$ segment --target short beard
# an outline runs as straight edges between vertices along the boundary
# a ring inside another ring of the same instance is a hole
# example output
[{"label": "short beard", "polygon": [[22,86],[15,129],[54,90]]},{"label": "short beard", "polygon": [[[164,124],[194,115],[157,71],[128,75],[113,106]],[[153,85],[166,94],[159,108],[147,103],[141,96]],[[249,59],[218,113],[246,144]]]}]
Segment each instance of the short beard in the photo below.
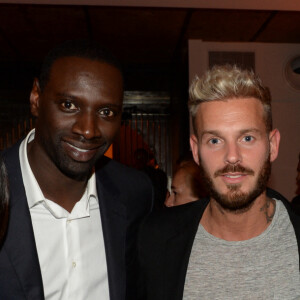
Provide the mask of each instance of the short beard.
[{"label": "short beard", "polygon": [[[271,167],[270,156],[268,156],[261,168],[256,182],[254,187],[249,193],[241,192],[240,190],[241,184],[228,184],[227,187],[229,191],[224,194],[219,193],[216,188],[211,178],[200,162],[200,169],[204,180],[210,195],[223,209],[230,212],[241,213],[246,211],[250,209],[257,197],[261,195],[266,189],[271,172]],[[220,176],[222,174],[229,172],[237,172],[246,174],[250,175],[254,175],[254,171],[250,169],[247,169],[240,165],[228,165],[220,171],[215,172],[214,177]]]},{"label": "short beard", "polygon": [[52,143],[53,147],[49,147],[47,140],[42,137],[41,136],[40,141],[44,148],[48,156],[59,171],[67,177],[76,181],[80,182],[84,181],[84,182],[88,181],[92,174],[93,174],[95,165],[98,160],[102,157],[108,148],[109,148],[110,144],[106,143],[102,146],[103,150],[96,155],[93,159],[87,162],[78,162],[73,160],[65,154],[62,148],[61,143],[62,138],[59,135],[56,140]]}]

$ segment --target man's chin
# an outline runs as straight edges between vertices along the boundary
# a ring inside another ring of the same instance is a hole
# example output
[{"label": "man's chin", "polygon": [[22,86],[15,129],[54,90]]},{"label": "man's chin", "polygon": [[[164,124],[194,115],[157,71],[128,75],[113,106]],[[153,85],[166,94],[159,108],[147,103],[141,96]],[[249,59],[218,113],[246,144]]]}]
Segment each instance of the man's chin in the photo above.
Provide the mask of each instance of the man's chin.
[{"label": "man's chin", "polygon": [[[200,169],[203,175],[203,178],[206,184],[209,191],[211,197],[225,210],[233,212],[245,212],[251,208],[256,198],[260,196],[264,192],[266,188],[271,171],[270,154],[266,159],[259,172],[257,178],[254,178],[253,184],[247,183],[245,182],[224,187],[219,181],[214,180],[209,176],[204,167],[200,164]],[[216,187],[220,187],[221,186],[223,187],[223,191],[218,190]],[[227,170],[223,170],[222,169],[223,173]],[[248,191],[244,191],[246,188]],[[252,187],[248,185],[253,185]]]},{"label": "man's chin", "polygon": [[94,165],[94,161],[87,162],[81,163],[83,162],[77,162],[73,161],[68,164],[60,164],[59,168],[62,173],[66,176],[77,181],[84,181],[88,179],[91,175],[93,173]]},{"label": "man's chin", "polygon": [[229,192],[226,194],[218,194],[212,193],[212,197],[219,205],[222,209],[227,211],[230,212],[237,213],[241,213],[249,210],[252,206],[256,198],[257,197],[252,197],[248,194],[242,192],[238,192],[234,191],[236,192]]},{"label": "man's chin", "polygon": [[104,149],[103,147],[102,151],[100,151],[91,159],[87,161],[77,161],[72,158],[65,156],[65,159],[61,160],[60,164],[60,168],[61,172],[72,179],[80,181],[88,179],[91,175],[97,162],[98,161],[103,157],[105,152],[106,152],[106,148]]}]

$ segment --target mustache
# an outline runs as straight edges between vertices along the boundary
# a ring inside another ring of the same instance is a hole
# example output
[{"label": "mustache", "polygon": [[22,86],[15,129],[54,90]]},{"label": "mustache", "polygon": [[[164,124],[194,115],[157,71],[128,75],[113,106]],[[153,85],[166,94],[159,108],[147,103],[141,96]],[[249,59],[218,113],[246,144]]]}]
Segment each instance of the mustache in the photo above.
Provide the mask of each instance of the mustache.
[{"label": "mustache", "polygon": [[238,164],[239,165],[227,165],[223,168],[219,170],[218,170],[214,173],[214,177],[222,176],[223,175],[229,173],[240,173],[250,175],[254,175],[254,171],[252,169],[246,168]]},{"label": "mustache", "polygon": [[62,137],[61,140],[70,144],[73,146],[80,148],[89,149],[103,148],[106,147],[108,148],[109,144],[109,142],[103,138],[101,137],[94,137],[90,139],[85,139],[84,137],[80,136],[69,136],[67,137]]}]

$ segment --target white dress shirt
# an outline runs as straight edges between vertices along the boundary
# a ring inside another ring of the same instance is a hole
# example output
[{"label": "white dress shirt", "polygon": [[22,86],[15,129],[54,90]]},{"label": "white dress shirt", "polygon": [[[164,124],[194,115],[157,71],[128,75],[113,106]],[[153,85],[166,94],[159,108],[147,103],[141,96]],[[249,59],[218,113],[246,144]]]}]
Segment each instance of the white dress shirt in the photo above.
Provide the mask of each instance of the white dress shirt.
[{"label": "white dress shirt", "polygon": [[34,139],[35,130],[32,130],[28,135],[21,145],[19,154],[20,158],[22,175],[31,216],[43,283],[45,300],[86,300],[93,299],[109,300],[109,294],[106,259],[103,236],[96,185],[95,175],[94,173],[88,182],[87,187],[81,199],[76,204],[70,213],[54,202],[45,198],[31,169],[27,155],[27,144]]}]

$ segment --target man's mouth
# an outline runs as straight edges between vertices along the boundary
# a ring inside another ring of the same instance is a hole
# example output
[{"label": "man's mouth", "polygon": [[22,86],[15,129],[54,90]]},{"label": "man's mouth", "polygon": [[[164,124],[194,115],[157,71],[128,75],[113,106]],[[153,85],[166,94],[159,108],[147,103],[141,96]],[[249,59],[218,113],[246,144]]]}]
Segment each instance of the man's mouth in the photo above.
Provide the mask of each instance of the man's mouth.
[{"label": "man's mouth", "polygon": [[224,173],[226,174],[221,174],[221,178],[223,178],[224,182],[227,184],[238,184],[242,182],[248,175],[247,173]]},{"label": "man's mouth", "polygon": [[67,154],[74,160],[80,162],[86,162],[92,159],[97,153],[101,147],[101,145],[81,144],[83,145],[76,144],[76,147],[74,144],[76,143],[72,143],[65,141],[64,140],[63,146]]},{"label": "man's mouth", "polygon": [[233,165],[228,165],[225,167],[215,172],[214,175],[216,177],[221,176],[225,176],[229,178],[237,178],[248,175],[254,175],[254,171],[248,168],[238,165],[232,166]]},{"label": "man's mouth", "polygon": [[222,176],[226,176],[225,177],[234,179],[239,178],[243,176],[245,176],[245,174],[234,174],[236,175],[232,174],[225,174]]},{"label": "man's mouth", "polygon": [[87,149],[77,147],[69,143],[67,143],[69,146],[80,152],[85,153],[92,150],[96,149],[98,147],[94,148],[96,147],[93,148]]}]

